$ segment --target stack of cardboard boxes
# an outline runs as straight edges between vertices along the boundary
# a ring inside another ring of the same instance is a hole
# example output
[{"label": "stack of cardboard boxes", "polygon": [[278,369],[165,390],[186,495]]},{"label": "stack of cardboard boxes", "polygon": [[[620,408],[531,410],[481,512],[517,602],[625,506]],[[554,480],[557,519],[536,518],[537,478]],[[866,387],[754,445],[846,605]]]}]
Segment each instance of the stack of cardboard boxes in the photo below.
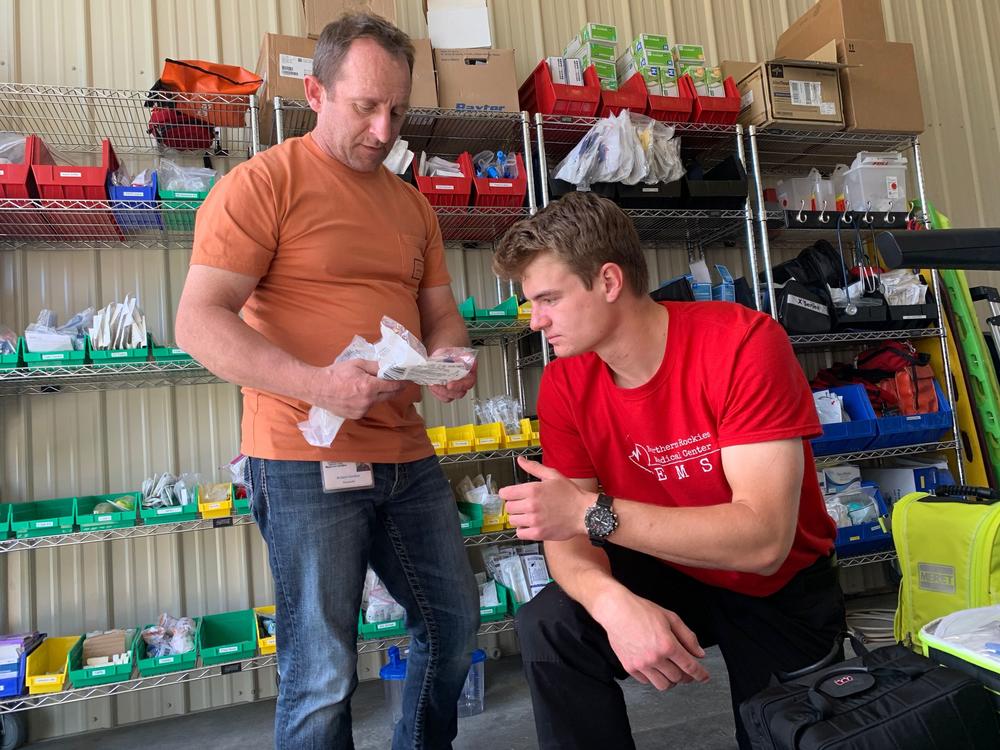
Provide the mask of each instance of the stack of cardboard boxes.
[{"label": "stack of cardboard boxes", "polygon": [[667,37],[662,35],[640,34],[617,60],[616,65],[620,84],[624,84],[634,76],[642,76],[648,94],[664,96],[678,96],[677,74]]},{"label": "stack of cardboard boxes", "polygon": [[[518,111],[518,103],[513,49],[490,49],[490,31],[486,0],[428,0],[425,4],[430,38],[412,39],[415,49],[410,107],[478,109],[493,111]],[[258,93],[261,144],[272,145],[276,140],[273,102],[275,96],[294,100],[304,100],[303,78],[311,72],[316,41],[327,23],[350,11],[368,11],[396,23],[394,0],[302,0],[307,37],[265,34],[255,70],[264,81]],[[483,47],[432,48],[433,39],[439,39],[442,45],[459,38],[467,44],[485,42]]]}]

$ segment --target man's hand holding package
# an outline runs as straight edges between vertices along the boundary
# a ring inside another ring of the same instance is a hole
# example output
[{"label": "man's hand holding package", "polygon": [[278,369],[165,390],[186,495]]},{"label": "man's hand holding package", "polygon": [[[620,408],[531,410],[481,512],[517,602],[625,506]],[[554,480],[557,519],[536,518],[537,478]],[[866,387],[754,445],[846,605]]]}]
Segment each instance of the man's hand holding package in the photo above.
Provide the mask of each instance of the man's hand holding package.
[{"label": "man's hand holding package", "polygon": [[376,377],[379,369],[378,363],[370,360],[351,359],[337,362],[319,370],[313,386],[316,395],[312,403],[337,415],[349,419],[361,419],[375,403],[391,399],[409,385],[406,381],[390,381]]},{"label": "man's hand holding package", "polygon": [[[442,385],[434,385],[428,386],[428,390],[440,401],[444,403],[448,403],[463,398],[467,393],[476,383],[478,362],[476,360],[473,364],[468,374],[461,378]],[[441,350],[437,350],[431,357],[437,356]]]}]

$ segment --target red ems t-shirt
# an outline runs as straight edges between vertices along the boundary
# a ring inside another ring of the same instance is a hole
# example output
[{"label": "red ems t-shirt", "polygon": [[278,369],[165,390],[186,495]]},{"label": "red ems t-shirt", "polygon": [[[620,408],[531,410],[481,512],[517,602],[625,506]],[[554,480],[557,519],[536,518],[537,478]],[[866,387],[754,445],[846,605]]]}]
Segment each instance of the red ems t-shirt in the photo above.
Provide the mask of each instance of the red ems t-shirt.
[{"label": "red ems t-shirt", "polygon": [[791,551],[781,568],[771,576],[670,564],[701,582],[751,595],[766,596],[780,589],[798,572],[832,550],[837,527],[826,512],[807,438],[822,434],[809,386],[784,331],[771,317],[733,303],[665,303],[669,316],[666,350],[660,368],[650,381],[632,390],[617,386],[608,367],[593,353],[557,360],[544,370],[538,402],[544,463],[572,478],[597,478],[606,493],[614,497],[673,507],[697,507],[732,502],[732,491],[722,471],[720,449],[731,446],[801,437],[805,468],[800,497],[797,527]]}]

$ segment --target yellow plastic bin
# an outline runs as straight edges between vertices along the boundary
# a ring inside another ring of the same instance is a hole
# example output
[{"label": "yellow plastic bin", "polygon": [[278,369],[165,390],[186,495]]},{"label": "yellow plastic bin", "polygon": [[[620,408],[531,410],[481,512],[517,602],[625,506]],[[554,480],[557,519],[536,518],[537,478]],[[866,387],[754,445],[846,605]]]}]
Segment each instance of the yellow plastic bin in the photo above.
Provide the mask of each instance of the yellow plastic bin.
[{"label": "yellow plastic bin", "polygon": [[274,617],[276,608],[275,605],[269,605],[254,608],[258,647],[260,655],[267,655],[276,653],[276,636],[273,635],[269,636],[266,632],[261,629],[260,619],[256,615],[265,615]]},{"label": "yellow plastic bin", "polygon": [[475,448],[475,427],[471,424],[446,428],[447,442],[447,446],[446,451],[448,455],[473,452]]},{"label": "yellow plastic bin", "polygon": [[447,450],[447,432],[444,426],[427,428],[426,432],[436,455],[440,456],[446,454]]},{"label": "yellow plastic bin", "polygon": [[[232,484],[220,483],[209,485],[198,485],[196,492],[196,499],[198,506],[198,510],[202,518],[209,519],[230,516],[232,512],[233,504],[233,488]],[[203,499],[204,494],[208,494],[212,489],[226,487],[226,495],[224,499],[207,501]]]},{"label": "yellow plastic bin", "polygon": [[508,433],[504,427],[503,442],[503,447],[509,449],[527,447],[531,445],[533,432],[530,419],[521,419],[519,425],[519,431],[512,434]]},{"label": "yellow plastic bin", "polygon": [[532,431],[531,446],[540,446],[540,433],[539,420],[535,419],[530,420]]},{"label": "yellow plastic bin", "polygon": [[68,655],[72,648],[82,640],[83,636],[48,637],[27,657],[25,679],[29,694],[55,693],[63,690],[68,677]]},{"label": "yellow plastic bin", "polygon": [[476,425],[474,427],[475,440],[474,445],[476,451],[494,451],[501,448],[503,439],[503,425],[499,422]]}]

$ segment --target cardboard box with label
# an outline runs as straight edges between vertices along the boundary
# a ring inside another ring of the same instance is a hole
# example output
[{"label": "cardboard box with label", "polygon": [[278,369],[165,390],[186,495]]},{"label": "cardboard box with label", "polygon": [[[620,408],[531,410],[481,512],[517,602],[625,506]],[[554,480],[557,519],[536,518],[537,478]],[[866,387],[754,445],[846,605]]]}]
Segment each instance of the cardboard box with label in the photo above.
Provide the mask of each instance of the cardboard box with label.
[{"label": "cardboard box with label", "polygon": [[392,23],[396,22],[395,4],[394,0],[303,0],[306,34],[313,38],[318,38],[325,26],[345,13],[352,12],[369,12],[381,16]]},{"label": "cardboard box with label", "polygon": [[842,65],[840,76],[845,124],[848,130],[867,132],[887,132],[905,134],[920,134],[925,128],[925,124],[913,45],[908,43],[891,42],[866,39],[840,39],[830,42],[809,56],[813,60],[834,61]]},{"label": "cardboard box with label", "polygon": [[513,49],[434,49],[435,65],[438,77],[438,98],[440,107],[469,110],[515,112],[520,110],[516,80]]},{"label": "cardboard box with label", "polygon": [[259,111],[259,130],[260,140],[263,145],[272,145],[278,141],[274,121],[274,97],[278,96],[284,99],[305,100],[303,81],[306,75],[312,74],[312,60],[316,43],[314,39],[266,33],[262,43],[255,72],[264,82],[258,91]]},{"label": "cardboard box with label", "polygon": [[438,108],[437,85],[431,41],[425,38],[411,38],[414,48],[414,57],[410,103],[410,107],[433,108]]},{"label": "cardboard box with label", "polygon": [[581,40],[586,41],[602,41],[617,45],[617,27],[613,25],[609,25],[593,23],[588,23],[581,29],[580,36]]},{"label": "cardboard box with label", "polygon": [[837,39],[865,39],[885,41],[886,37],[884,19],[881,0],[820,0],[794,22],[779,38],[776,46],[775,57],[802,59],[809,57],[829,41]]},{"label": "cardboard box with label", "polygon": [[424,5],[426,14],[428,35],[435,50],[446,49],[486,48],[492,47],[492,40],[489,9],[486,0],[425,0]]},{"label": "cardboard box with label", "polygon": [[741,96],[740,124],[763,128],[771,126],[817,130],[842,130],[844,126],[838,63],[781,60],[752,65],[744,62],[724,61],[722,65],[723,77],[733,75]]}]

